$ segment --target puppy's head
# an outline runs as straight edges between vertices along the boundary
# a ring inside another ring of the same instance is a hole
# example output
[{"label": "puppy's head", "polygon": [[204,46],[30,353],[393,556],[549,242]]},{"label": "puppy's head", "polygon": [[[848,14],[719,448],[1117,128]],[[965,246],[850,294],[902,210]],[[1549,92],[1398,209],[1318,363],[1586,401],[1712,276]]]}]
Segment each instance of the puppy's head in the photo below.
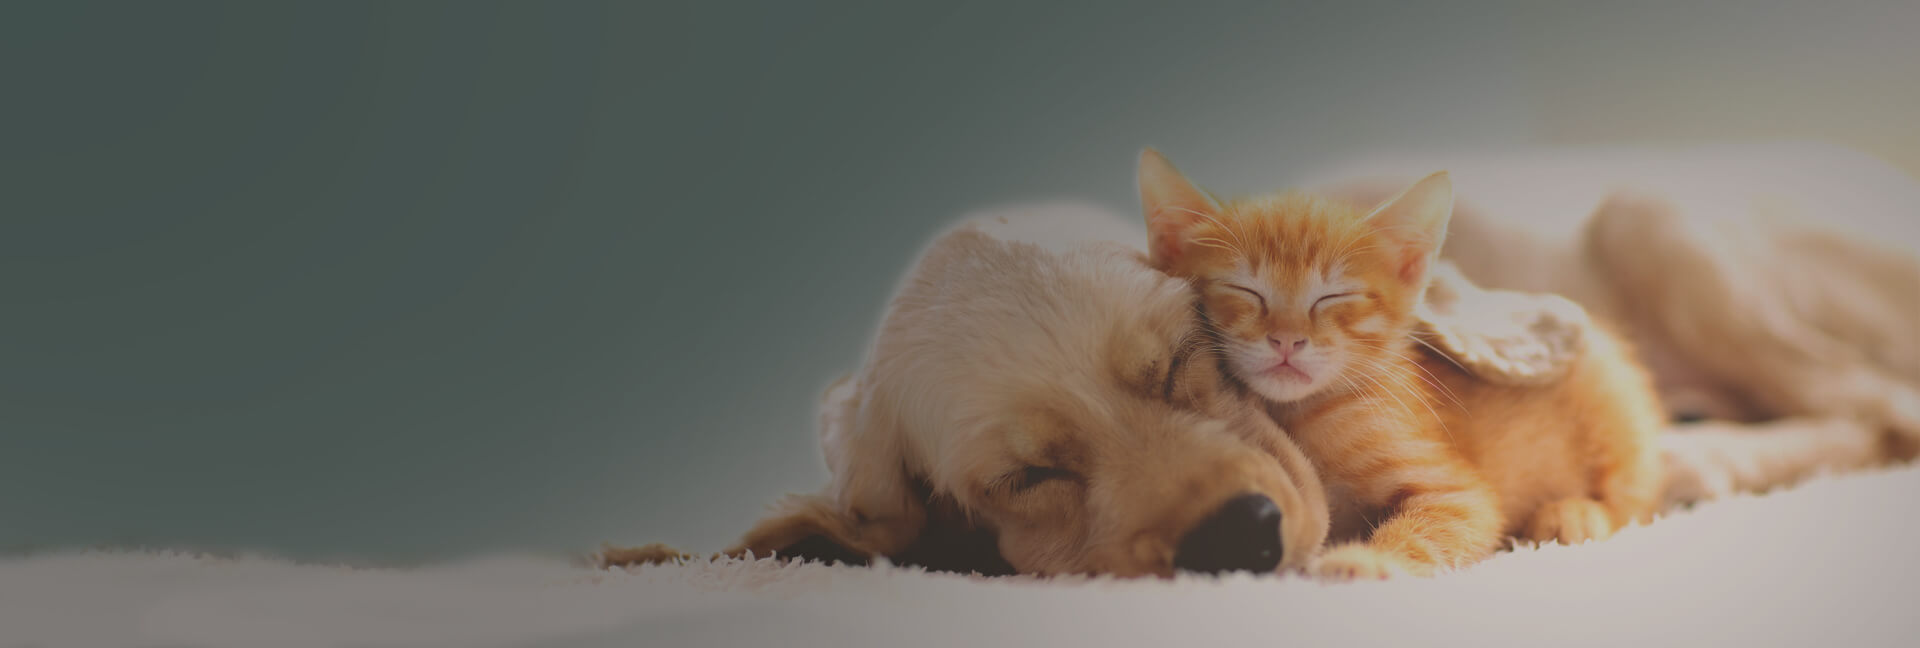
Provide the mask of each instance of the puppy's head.
[{"label": "puppy's head", "polygon": [[[1304,565],[1324,539],[1328,522],[1324,494],[1310,464],[1245,391],[1222,376],[1217,346],[1204,335],[1188,284],[1149,269],[1139,253],[1096,248],[1065,254],[979,237],[963,250],[972,263],[936,268],[940,283],[909,282],[884,328],[873,361],[860,377],[829,390],[822,439],[834,480],[826,495],[796,498],[750,533],[741,548],[855,562],[877,555],[936,567],[987,572],[1170,575],[1180,569],[1211,572],[1241,569],[1259,572]],[[936,244],[922,268],[936,262],[948,240]]]},{"label": "puppy's head", "polygon": [[1012,381],[993,414],[939,457],[933,473],[957,504],[995,534],[1000,555],[1017,571],[1036,573],[1099,573],[1125,576],[1169,575],[1176,569],[1215,572],[1239,569],[1260,572],[1300,565],[1317,550],[1325,531],[1325,512],[1317,477],[1292,444],[1267,417],[1222,383],[1216,363],[1205,345],[1182,339],[1186,330],[1159,329],[1132,318],[1116,328],[1099,372],[1053,374],[1053,380]]}]

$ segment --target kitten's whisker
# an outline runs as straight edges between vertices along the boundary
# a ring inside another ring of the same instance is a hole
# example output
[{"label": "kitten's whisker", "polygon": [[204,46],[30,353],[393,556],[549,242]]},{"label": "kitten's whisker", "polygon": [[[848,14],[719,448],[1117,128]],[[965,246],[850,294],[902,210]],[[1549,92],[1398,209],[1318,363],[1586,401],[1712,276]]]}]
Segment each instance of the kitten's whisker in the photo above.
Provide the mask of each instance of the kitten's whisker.
[{"label": "kitten's whisker", "polygon": [[1439,349],[1428,342],[1422,339],[1416,334],[1408,334],[1410,339],[1432,351],[1437,355],[1447,360],[1464,371],[1467,371],[1467,368],[1447,353]]},{"label": "kitten's whisker", "polygon": [[1418,362],[1407,356],[1384,346],[1374,345],[1359,341],[1353,343],[1358,346],[1394,356],[1421,372],[1426,377],[1420,378],[1427,384],[1445,396],[1463,411],[1468,409],[1452,390],[1443,383],[1438,376]]},{"label": "kitten's whisker", "polygon": [[1177,208],[1181,211],[1207,220],[1215,225],[1217,229],[1226,232],[1229,236],[1233,237],[1235,245],[1241,248],[1247,247],[1237,232],[1225,225],[1221,220],[1210,214],[1186,208]]},{"label": "kitten's whisker", "polygon": [[[1394,380],[1399,386],[1415,395],[1432,411],[1431,405],[1426,403],[1425,392],[1414,388],[1407,383],[1410,378],[1425,381],[1419,376],[1411,373],[1394,371],[1395,367],[1390,364],[1380,360],[1369,358],[1355,358],[1354,360],[1363,363],[1378,375],[1386,376],[1389,380]],[[1437,386],[1430,382],[1426,382],[1431,386]]]},{"label": "kitten's whisker", "polygon": [[1369,245],[1355,249],[1342,250],[1344,251],[1336,257],[1331,265],[1340,265],[1344,264],[1353,256],[1359,253],[1375,249],[1381,246],[1377,245]]},{"label": "kitten's whisker", "polygon": [[[1376,380],[1375,373],[1389,380],[1404,380],[1409,374],[1402,372],[1393,372],[1392,367],[1373,359],[1361,357],[1352,360],[1362,363],[1370,372],[1361,376],[1369,380]],[[1424,407],[1452,441],[1453,437],[1445,421],[1431,405],[1420,390],[1414,389],[1403,383],[1398,385]],[[1410,407],[1394,392],[1383,385],[1382,387],[1409,415],[1413,414]]]},{"label": "kitten's whisker", "polygon": [[1349,392],[1358,395],[1359,402],[1365,406],[1370,415],[1379,416],[1381,411],[1376,401],[1377,396],[1371,388],[1358,384],[1343,372],[1336,375]]},{"label": "kitten's whisker", "polygon": [[1382,393],[1395,401],[1406,414],[1411,415],[1412,413],[1411,409],[1395,392],[1379,381],[1373,373],[1377,372],[1377,367],[1364,367],[1372,371],[1360,373],[1358,377],[1371,383],[1378,387]]},{"label": "kitten's whisker", "polygon": [[1214,237],[1197,238],[1189,239],[1191,243],[1205,247],[1224,250],[1236,255],[1244,257],[1245,255],[1241,251],[1225,241]]}]

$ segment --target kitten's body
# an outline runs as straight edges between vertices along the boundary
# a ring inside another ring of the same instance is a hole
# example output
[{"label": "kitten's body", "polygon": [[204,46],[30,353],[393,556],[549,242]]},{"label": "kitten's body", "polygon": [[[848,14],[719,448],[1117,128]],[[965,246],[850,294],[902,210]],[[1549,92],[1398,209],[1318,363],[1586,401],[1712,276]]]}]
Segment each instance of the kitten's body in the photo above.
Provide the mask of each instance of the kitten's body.
[{"label": "kitten's body", "polygon": [[1185,180],[1154,152],[1142,158],[1141,182],[1157,267],[1194,279],[1232,374],[1271,401],[1270,412],[1315,462],[1336,505],[1335,531],[1363,541],[1329,550],[1316,571],[1329,578],[1379,577],[1396,570],[1421,573],[1477,560],[1494,551],[1505,535],[1569,542],[1604,537],[1627,522],[1648,517],[1659,499],[1660,473],[1652,437],[1663,421],[1648,380],[1613,336],[1596,328],[1566,377],[1536,387],[1502,386],[1476,378],[1420,347],[1413,337],[1416,314],[1451,206],[1446,176],[1437,174],[1370,214],[1346,205],[1295,195],[1218,204]]}]

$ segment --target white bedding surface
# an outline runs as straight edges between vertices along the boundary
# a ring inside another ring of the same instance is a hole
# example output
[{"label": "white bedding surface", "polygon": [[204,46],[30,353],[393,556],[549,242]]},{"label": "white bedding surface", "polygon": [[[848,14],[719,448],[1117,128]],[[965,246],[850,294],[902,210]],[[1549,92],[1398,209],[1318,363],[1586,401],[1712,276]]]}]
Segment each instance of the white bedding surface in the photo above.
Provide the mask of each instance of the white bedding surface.
[{"label": "white bedding surface", "polygon": [[1790,490],[1705,504],[1593,545],[1519,549],[1460,572],[1431,579],[1330,586],[1290,577],[1185,577],[1171,581],[980,579],[889,567],[859,568],[730,561],[599,572],[552,560],[504,557],[406,571],[301,565],[261,558],[219,559],[167,553],[69,553],[0,560],[0,646],[595,646],[1352,645],[1795,646],[1920,645],[1920,552],[1915,551],[1914,495],[1920,494],[1920,467],[1820,479]]}]

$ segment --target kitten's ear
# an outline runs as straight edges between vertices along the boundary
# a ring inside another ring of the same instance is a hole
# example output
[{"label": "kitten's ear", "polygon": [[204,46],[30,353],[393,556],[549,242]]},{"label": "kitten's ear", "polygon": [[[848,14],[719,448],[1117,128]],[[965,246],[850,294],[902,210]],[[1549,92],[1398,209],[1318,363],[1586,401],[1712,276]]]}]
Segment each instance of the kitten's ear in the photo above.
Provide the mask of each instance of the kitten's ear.
[{"label": "kitten's ear", "polygon": [[1422,179],[1400,194],[1382,203],[1367,218],[1399,246],[1399,276],[1404,282],[1417,285],[1424,280],[1444,241],[1453,206],[1453,192],[1449,173],[1441,170]]},{"label": "kitten's ear", "polygon": [[1144,214],[1149,233],[1149,258],[1154,268],[1175,274],[1196,227],[1219,210],[1217,203],[1180,173],[1167,159],[1152,148],[1142,150],[1138,165],[1137,180]]}]

